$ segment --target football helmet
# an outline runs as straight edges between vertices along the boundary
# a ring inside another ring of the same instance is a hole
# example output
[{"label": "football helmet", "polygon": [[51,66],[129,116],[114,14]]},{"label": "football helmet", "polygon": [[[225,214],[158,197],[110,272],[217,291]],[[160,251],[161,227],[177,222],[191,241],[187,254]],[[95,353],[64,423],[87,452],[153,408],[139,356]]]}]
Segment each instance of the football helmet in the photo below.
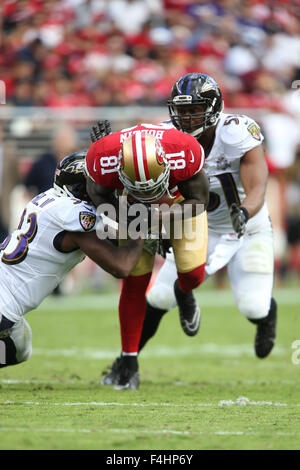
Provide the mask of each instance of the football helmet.
[{"label": "football helmet", "polygon": [[65,196],[87,201],[90,199],[86,190],[86,171],[85,158],[88,151],[78,151],[67,156],[59,163],[56,169],[54,177],[54,188],[57,194],[61,196]]},{"label": "football helmet", "polygon": [[170,165],[160,141],[155,137],[143,131],[137,131],[123,142],[120,152],[120,162],[118,171],[120,180],[124,186],[125,190],[135,199],[141,202],[149,203],[157,201],[168,191],[170,169]]},{"label": "football helmet", "polygon": [[171,96],[167,103],[171,120],[173,124],[177,129],[187,133],[197,138],[209,128],[217,124],[218,120],[223,109],[223,102],[221,90],[213,78],[207,75],[200,73],[190,73],[180,78],[173,86]]}]

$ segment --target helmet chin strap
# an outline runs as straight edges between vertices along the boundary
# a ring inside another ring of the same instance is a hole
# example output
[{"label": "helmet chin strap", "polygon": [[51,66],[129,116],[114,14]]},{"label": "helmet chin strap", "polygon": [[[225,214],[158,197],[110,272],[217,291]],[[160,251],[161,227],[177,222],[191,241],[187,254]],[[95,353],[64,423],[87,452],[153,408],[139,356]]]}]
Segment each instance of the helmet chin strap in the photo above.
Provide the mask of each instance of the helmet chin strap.
[{"label": "helmet chin strap", "polygon": [[166,192],[169,198],[171,199],[175,199],[177,197],[175,195],[171,195],[168,188],[167,188]]},{"label": "helmet chin strap", "polygon": [[189,135],[194,136],[192,137],[197,137],[204,133],[206,129],[204,128],[206,127],[202,127],[200,128],[199,128],[194,131],[189,133]]},{"label": "helmet chin strap", "polygon": [[64,196],[64,197],[68,196],[65,190],[59,186],[55,183],[53,185],[55,191],[58,196]]},{"label": "helmet chin strap", "polygon": [[62,188],[55,183],[54,182],[53,188],[54,186],[55,192],[56,192],[58,196],[67,197],[75,199],[79,199],[71,193],[66,186],[67,185],[63,185],[63,188]]}]

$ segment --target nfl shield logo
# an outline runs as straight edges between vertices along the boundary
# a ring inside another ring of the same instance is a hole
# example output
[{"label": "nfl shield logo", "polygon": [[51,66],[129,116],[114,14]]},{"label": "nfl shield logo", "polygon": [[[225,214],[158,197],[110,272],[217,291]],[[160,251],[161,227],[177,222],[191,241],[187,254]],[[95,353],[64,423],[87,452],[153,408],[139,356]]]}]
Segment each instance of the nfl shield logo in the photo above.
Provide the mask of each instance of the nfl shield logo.
[{"label": "nfl shield logo", "polygon": [[88,212],[82,211],[84,212],[80,212],[79,216],[79,220],[81,225],[85,231],[89,231],[90,230],[94,227],[96,220],[96,219],[95,215],[89,212]]}]

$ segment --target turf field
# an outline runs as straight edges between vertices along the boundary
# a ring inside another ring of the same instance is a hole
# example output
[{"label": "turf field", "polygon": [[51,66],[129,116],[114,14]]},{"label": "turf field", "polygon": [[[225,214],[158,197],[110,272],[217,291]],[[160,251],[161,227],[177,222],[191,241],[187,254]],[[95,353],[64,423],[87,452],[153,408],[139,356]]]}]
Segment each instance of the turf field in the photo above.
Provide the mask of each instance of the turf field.
[{"label": "turf field", "polygon": [[[21,365],[0,370],[0,449],[98,449],[131,450],[152,449],[167,450],[234,449],[300,449],[300,350],[292,349],[292,343],[300,338],[300,292],[295,289],[275,290],[279,308],[278,337],[276,346],[268,359],[260,360],[254,357],[253,346],[255,327],[241,316],[234,305],[231,292],[201,289],[196,292],[202,311],[202,322],[199,335],[189,339],[180,329],[177,311],[173,310],[164,318],[159,331],[140,357],[141,384],[138,391],[118,391],[98,385],[101,372],[119,352],[119,330],[116,310],[118,295],[112,292],[101,295],[81,295],[46,299],[39,309],[26,315],[33,331],[33,356],[28,362]],[[249,403],[242,405],[238,397],[247,397]]]}]

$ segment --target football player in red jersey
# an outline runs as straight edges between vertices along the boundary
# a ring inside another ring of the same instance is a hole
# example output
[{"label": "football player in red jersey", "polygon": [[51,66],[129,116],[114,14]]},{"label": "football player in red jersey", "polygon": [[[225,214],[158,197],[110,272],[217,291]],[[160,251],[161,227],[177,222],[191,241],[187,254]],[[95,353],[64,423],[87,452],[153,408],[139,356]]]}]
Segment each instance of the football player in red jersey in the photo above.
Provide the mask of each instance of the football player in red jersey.
[{"label": "football player in red jersey", "polygon": [[[190,73],[180,78],[174,83],[168,104],[170,117],[175,128],[194,136],[205,151],[205,170],[210,182],[210,197],[207,209],[208,229],[208,244],[206,268],[206,278],[226,266],[231,287],[237,307],[243,316],[256,326],[254,348],[256,356],[261,359],[266,358],[271,352],[275,344],[277,319],[277,304],[272,295],[274,260],[272,225],[265,199],[268,172],[262,144],[264,138],[257,123],[251,117],[244,115],[234,115],[223,112],[223,103],[221,90],[213,78],[201,73]],[[177,274],[172,253],[167,253],[166,260],[146,296],[146,313],[139,347],[140,351],[157,330],[163,316],[177,304],[172,287]]]},{"label": "football player in red jersey", "polygon": [[[89,195],[96,206],[109,202],[117,209],[118,205],[114,190],[124,190],[132,200],[149,205],[166,203],[170,206],[171,224],[175,222],[172,218],[172,206],[177,202],[184,210],[188,204],[191,211],[190,234],[183,230],[181,238],[174,236],[174,229],[170,233],[170,242],[173,248],[178,276],[173,288],[178,304],[182,328],[187,335],[193,336],[198,332],[200,321],[200,312],[192,292],[204,279],[207,248],[207,229],[206,206],[208,202],[208,180],[202,169],[205,160],[203,150],[194,137],[183,133],[167,124],[158,125],[142,124],[106,136],[94,143],[89,150],[86,159],[87,172],[90,177],[87,187]],[[136,389],[139,384],[137,354],[146,309],[145,293],[151,277],[154,261],[154,254],[143,251],[140,261],[127,279],[123,282],[119,305],[119,314],[121,330],[122,354],[115,362],[118,367],[118,374],[108,375],[103,379],[102,384],[115,385],[115,389]]]}]

